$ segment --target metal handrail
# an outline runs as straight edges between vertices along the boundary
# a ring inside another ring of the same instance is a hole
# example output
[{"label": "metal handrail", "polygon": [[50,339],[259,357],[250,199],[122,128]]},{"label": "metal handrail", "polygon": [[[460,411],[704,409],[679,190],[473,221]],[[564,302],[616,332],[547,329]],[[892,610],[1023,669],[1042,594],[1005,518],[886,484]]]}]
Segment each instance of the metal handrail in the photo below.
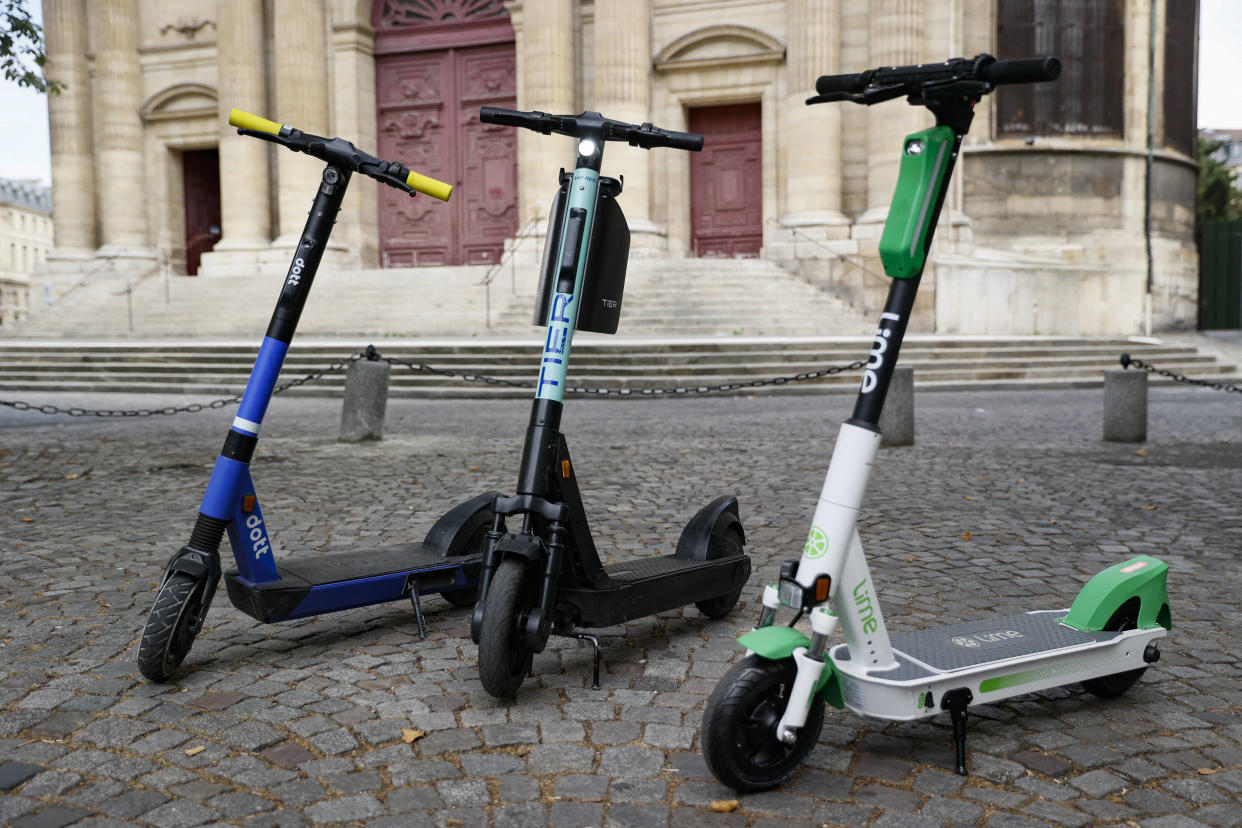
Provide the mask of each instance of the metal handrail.
[{"label": "metal handrail", "polygon": [[91,277],[106,267],[110,267],[115,263],[110,259],[99,259],[91,263],[83,272],[82,276],[78,281],[62,292],[55,296],[51,302],[46,304],[53,304],[60,302],[87,283]]},{"label": "metal handrail", "polygon": [[490,286],[506,263],[511,265],[511,295],[516,295],[516,265],[514,261],[515,254],[520,245],[527,239],[534,236],[541,219],[537,217],[527,221],[512,238],[512,243],[502,255],[488,270],[476,285],[484,287],[485,295],[485,322],[488,329],[492,328],[490,313]]},{"label": "metal handrail", "polygon": [[841,253],[832,249],[820,241],[801,232],[795,226],[786,224],[773,217],[766,220],[788,231],[796,236],[811,243],[835,257],[844,263],[853,267],[883,284],[887,284],[888,280],[883,276],[870,270]]}]

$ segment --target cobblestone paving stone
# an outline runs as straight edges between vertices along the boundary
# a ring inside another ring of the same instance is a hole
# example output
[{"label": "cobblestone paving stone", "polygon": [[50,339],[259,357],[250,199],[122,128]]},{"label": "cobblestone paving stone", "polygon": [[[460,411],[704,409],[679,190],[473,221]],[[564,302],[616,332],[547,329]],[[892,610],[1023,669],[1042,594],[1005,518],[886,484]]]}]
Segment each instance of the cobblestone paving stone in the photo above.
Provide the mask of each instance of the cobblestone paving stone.
[{"label": "cobblestone paving stone", "polygon": [[[1106,702],[1070,686],[971,710],[971,777],[954,776],[948,717],[893,724],[830,710],[820,743],[804,769],[782,790],[743,797],[734,813],[714,814],[709,804],[736,796],[711,779],[698,752],[701,712],[717,678],[740,653],[733,639],[754,624],[762,583],[801,548],[838,426],[849,415],[850,396],[626,402],[570,401],[564,418],[602,555],[664,554],[698,506],[720,493],[737,492],[756,570],[734,615],[712,622],[690,607],[603,631],[603,690],[590,690],[590,650],[579,641],[553,638],[514,704],[494,700],[481,690],[465,610],[426,598],[429,636],[420,641],[409,605],[395,604],[264,626],[231,607],[222,589],[180,675],[168,685],[147,683],[135,669],[136,646],[166,558],[185,541],[231,412],[114,421],[0,411],[0,822],[17,826],[525,826],[767,826],[831,824],[891,826],[1242,825],[1242,667],[1234,650],[1242,624],[1242,402],[1209,390],[1152,390],[1148,444],[1103,444],[1100,391],[920,393],[916,446],[881,451],[860,525],[890,626],[898,631],[1005,610],[1065,607],[1092,573],[1138,552],[1168,560],[1174,627],[1159,661],[1129,694]],[[253,466],[279,554],[312,554],[419,538],[438,515],[468,495],[513,486],[528,403],[392,401],[382,443],[338,444],[339,400],[275,400]],[[44,395],[30,401],[105,408],[189,402],[187,398]],[[403,727],[427,733],[412,744],[402,741]]]}]

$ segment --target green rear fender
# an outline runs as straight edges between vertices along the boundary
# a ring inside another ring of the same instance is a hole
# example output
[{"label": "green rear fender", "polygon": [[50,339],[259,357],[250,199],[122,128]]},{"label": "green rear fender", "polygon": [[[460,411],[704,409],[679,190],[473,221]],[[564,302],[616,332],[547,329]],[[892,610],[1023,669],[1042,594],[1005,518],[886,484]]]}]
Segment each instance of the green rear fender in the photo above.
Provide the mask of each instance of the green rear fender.
[{"label": "green rear fender", "polygon": [[1080,591],[1064,621],[1066,625],[1085,631],[1101,631],[1115,612],[1127,602],[1136,599],[1140,602],[1137,626],[1141,629],[1151,629],[1158,626],[1171,630],[1171,616],[1166,584],[1168,565],[1153,557],[1141,555],[1097,573]]},{"label": "green rear fender", "polygon": [[[809,647],[810,639],[798,630],[783,626],[767,626],[741,636],[738,640],[746,649],[765,659],[777,661],[792,658],[793,651],[799,647]],[[825,702],[839,709],[844,707],[841,679],[830,658],[828,659],[814,691],[821,693]]]}]

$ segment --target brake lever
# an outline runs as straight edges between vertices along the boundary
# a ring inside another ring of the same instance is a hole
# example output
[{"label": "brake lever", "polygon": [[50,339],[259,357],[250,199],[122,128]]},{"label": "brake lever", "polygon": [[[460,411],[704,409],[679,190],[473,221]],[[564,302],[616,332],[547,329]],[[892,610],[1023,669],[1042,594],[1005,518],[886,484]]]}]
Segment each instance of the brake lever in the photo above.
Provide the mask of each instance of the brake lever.
[{"label": "brake lever", "polygon": [[305,152],[307,144],[303,142],[296,143],[292,141],[287,137],[277,135],[270,133],[242,128],[238,128],[237,131],[239,135],[258,138],[262,140],[272,142],[288,148],[296,152]]},{"label": "brake lever", "polygon": [[868,106],[896,98],[908,93],[904,84],[894,84],[886,86],[869,86],[860,92],[834,92],[822,95],[817,95],[806,100],[807,106],[820,103],[845,101]]}]

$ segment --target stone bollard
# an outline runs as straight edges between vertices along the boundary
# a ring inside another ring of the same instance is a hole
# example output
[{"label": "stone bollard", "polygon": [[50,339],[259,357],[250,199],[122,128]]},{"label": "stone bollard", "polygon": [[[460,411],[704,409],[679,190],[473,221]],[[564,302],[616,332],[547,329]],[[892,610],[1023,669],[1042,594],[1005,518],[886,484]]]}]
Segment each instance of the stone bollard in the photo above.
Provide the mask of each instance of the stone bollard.
[{"label": "stone bollard", "polygon": [[1109,370],[1105,374],[1104,394],[1103,440],[1113,442],[1144,442],[1147,435],[1147,373],[1143,371]]},{"label": "stone bollard", "polygon": [[346,442],[359,442],[365,440],[381,440],[382,436],[391,366],[387,361],[360,359],[350,365],[346,379],[339,440]]},{"label": "stone bollard", "polygon": [[914,444],[914,368],[898,366],[894,370],[879,422],[881,433],[881,446],[906,446]]}]

